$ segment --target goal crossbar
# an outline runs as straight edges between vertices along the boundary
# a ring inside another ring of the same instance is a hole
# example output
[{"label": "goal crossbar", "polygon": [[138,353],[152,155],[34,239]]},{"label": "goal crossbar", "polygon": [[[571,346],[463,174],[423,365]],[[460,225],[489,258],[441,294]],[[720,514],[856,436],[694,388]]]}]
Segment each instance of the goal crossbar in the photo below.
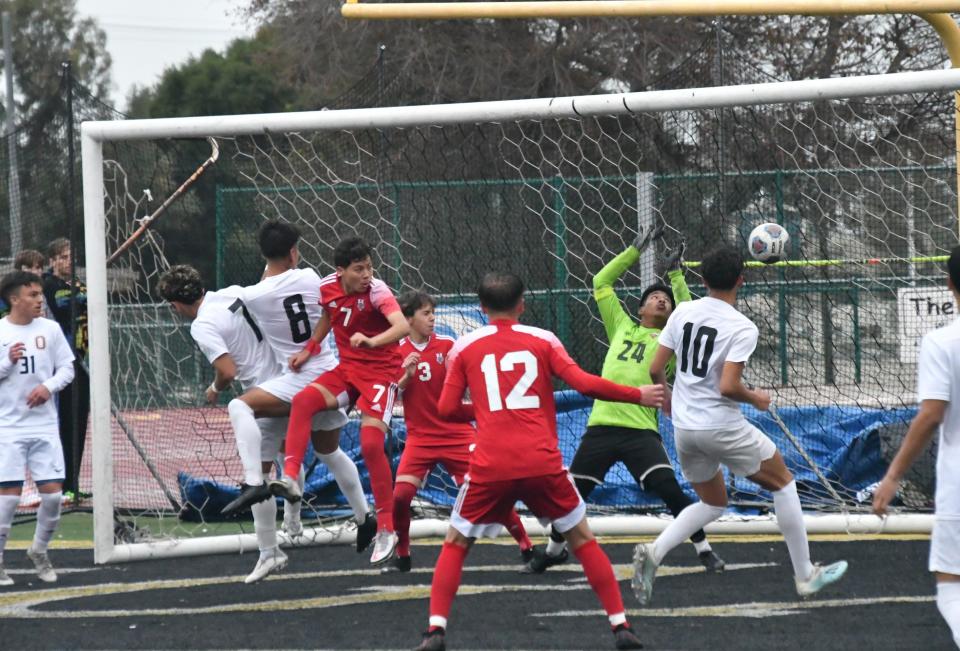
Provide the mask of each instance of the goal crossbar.
[{"label": "goal crossbar", "polygon": [[[81,127],[89,321],[92,426],[95,562],[102,563],[154,555],[155,548],[137,550],[135,545],[114,545],[114,484],[111,427],[111,406],[109,389],[111,371],[109,328],[103,143],[111,141],[248,135],[317,130],[397,128],[429,125],[613,115],[685,109],[729,107],[930,92],[955,92],[960,86],[960,69],[684,90],[449,105],[306,112],[300,113],[96,122],[85,122]],[[861,523],[865,530],[883,531],[887,525],[877,519],[865,519]],[[840,519],[840,531],[850,530],[850,520]],[[911,525],[928,531],[927,519]],[[183,542],[171,542],[170,548]]]}]

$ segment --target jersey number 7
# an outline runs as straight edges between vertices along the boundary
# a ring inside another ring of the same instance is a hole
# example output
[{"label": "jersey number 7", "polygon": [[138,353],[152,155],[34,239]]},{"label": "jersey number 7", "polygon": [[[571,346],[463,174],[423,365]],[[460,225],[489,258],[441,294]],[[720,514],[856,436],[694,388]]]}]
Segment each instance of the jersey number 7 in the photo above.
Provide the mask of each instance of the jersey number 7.
[{"label": "jersey number 7", "polygon": [[[538,395],[527,395],[527,392],[538,377],[538,364],[537,359],[530,351],[515,351],[504,354],[498,364],[494,354],[487,354],[482,360],[480,368],[484,376],[490,413],[499,411],[505,408],[510,410],[535,409],[540,407],[540,400]],[[500,384],[498,369],[503,372],[513,371],[519,365],[523,365],[524,373],[506,397],[505,402],[501,399]]]}]

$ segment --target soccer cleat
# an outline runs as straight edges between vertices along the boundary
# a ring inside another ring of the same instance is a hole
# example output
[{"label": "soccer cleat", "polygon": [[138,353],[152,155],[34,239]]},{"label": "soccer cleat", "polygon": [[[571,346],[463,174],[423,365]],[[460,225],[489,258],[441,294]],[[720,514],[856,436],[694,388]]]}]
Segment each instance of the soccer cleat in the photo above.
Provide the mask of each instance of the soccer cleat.
[{"label": "soccer cleat", "polygon": [[844,576],[848,566],[847,561],[837,561],[837,562],[824,566],[815,563],[813,573],[810,578],[805,581],[796,580],[796,589],[801,598],[807,598],[815,594],[825,587],[837,581]]},{"label": "soccer cleat", "polygon": [[242,511],[257,503],[261,502],[271,497],[271,491],[266,483],[262,483],[258,485],[253,485],[241,484],[240,489],[240,495],[225,506],[221,511],[221,515],[228,516]]},{"label": "soccer cleat", "polygon": [[43,582],[50,583],[56,582],[58,578],[50,560],[47,552],[36,552],[29,548],[26,555],[33,563],[37,571],[38,578]]},{"label": "soccer cleat", "polygon": [[7,586],[14,585],[14,581],[6,572],[3,566],[0,564],[0,586]]},{"label": "soccer cleat", "polygon": [[255,566],[254,570],[245,578],[244,583],[249,584],[257,582],[261,580],[273,572],[281,570],[286,567],[288,560],[287,555],[277,548],[272,555],[260,558]]},{"label": "soccer cleat", "polygon": [[654,560],[653,553],[653,543],[649,544],[639,544],[635,546],[633,559],[634,575],[631,580],[631,586],[637,599],[641,606],[647,606],[651,603],[653,584],[658,566]]},{"label": "soccer cleat", "polygon": [[291,503],[295,503],[301,500],[302,496],[302,492],[296,480],[284,475],[281,479],[268,481],[269,492],[276,496],[281,497]]},{"label": "soccer cleat", "polygon": [[291,539],[297,538],[303,535],[304,528],[301,520],[298,517],[297,519],[285,520],[280,530]]},{"label": "soccer cleat", "polygon": [[445,651],[445,632],[443,628],[438,628],[424,633],[422,641],[415,651]]},{"label": "soccer cleat", "polygon": [[627,624],[621,624],[614,628],[613,632],[615,639],[615,646],[617,650],[640,649],[644,648],[642,643]]},{"label": "soccer cleat", "polygon": [[700,561],[704,566],[707,573],[722,573],[725,567],[725,563],[716,553],[710,550],[697,554]]},{"label": "soccer cleat", "polygon": [[356,549],[357,553],[361,553],[367,549],[373,541],[377,533],[377,519],[375,513],[369,511],[365,516],[363,523],[358,524],[356,535]]},{"label": "soccer cleat", "polygon": [[554,556],[547,554],[545,550],[538,547],[533,547],[533,557],[521,568],[520,573],[527,574],[542,574],[550,567],[564,563],[569,559],[569,551],[565,547],[558,556]]},{"label": "soccer cleat", "polygon": [[395,556],[391,561],[384,565],[381,570],[381,574],[390,574],[410,572],[412,567],[412,556]]},{"label": "soccer cleat", "polygon": [[373,550],[370,561],[371,565],[379,565],[389,560],[393,555],[396,549],[398,542],[398,536],[394,532],[383,530],[377,533],[373,541]]},{"label": "soccer cleat", "polygon": [[521,562],[524,566],[525,565],[530,562],[536,555],[535,548],[532,546],[528,548],[520,550]]}]

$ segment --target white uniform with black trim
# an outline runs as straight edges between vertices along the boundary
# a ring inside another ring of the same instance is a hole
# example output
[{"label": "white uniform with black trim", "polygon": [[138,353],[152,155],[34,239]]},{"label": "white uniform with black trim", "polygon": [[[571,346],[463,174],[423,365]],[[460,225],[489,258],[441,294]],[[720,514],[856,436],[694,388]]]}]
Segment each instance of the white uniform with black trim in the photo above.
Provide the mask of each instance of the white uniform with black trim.
[{"label": "white uniform with black trim", "polygon": [[737,476],[751,476],[759,470],[761,462],[772,457],[776,451],[775,444],[762,432],[748,422],[741,412],[739,403],[723,396],[720,391],[720,379],[725,362],[747,362],[755,349],[758,339],[758,329],[749,319],[728,303],[712,297],[703,298],[679,304],[658,338],[661,345],[674,350],[677,358],[672,401],[672,412],[678,456],[684,476],[692,483],[705,482],[715,476],[723,463]]},{"label": "white uniform with black trim", "polygon": [[[319,354],[312,356],[297,373],[288,369],[287,361],[303,349],[322,315],[319,295],[321,279],[312,269],[292,269],[277,275],[266,278],[255,285],[243,288],[243,301],[260,326],[266,339],[282,365],[282,373],[269,380],[259,383],[258,387],[285,402],[291,402],[294,396],[318,377],[338,364],[329,344],[325,340]],[[343,409],[335,411],[320,411],[313,419],[313,429],[333,430],[345,425],[348,420]]]},{"label": "white uniform with black trim", "polygon": [[935,515],[929,562],[929,571],[960,575],[960,475],[957,471],[960,466],[960,319],[924,335],[919,352],[917,395],[918,401],[935,400],[948,402],[940,428],[936,470]]},{"label": "white uniform with black trim", "polygon": [[[28,466],[34,482],[63,481],[65,474],[63,451],[60,440],[55,395],[70,383],[74,376],[74,355],[57,322],[44,318],[36,318],[26,325],[17,325],[5,317],[0,320],[0,483],[22,483],[25,479],[25,470]],[[40,384],[44,385],[52,397],[41,405],[30,408],[27,403],[27,396]],[[10,361],[9,348],[17,343],[25,344],[23,356],[15,362]]]},{"label": "white uniform with black trim", "polygon": [[[242,301],[243,288],[235,285],[218,291],[208,291],[204,296],[195,318],[190,327],[191,336],[210,363],[224,355],[229,354],[236,366],[236,379],[245,390],[281,374],[281,366],[263,334],[261,329]],[[261,461],[272,461],[279,451],[285,436],[288,418],[257,418],[262,435],[261,444]]]}]

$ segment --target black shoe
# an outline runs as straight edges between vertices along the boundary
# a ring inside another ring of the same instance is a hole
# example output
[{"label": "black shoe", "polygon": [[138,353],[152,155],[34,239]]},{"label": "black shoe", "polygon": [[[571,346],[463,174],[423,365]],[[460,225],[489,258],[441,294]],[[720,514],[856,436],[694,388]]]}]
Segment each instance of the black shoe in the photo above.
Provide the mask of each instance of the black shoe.
[{"label": "black shoe", "polygon": [[381,574],[405,573],[411,571],[412,564],[412,560],[411,556],[396,556],[381,568]]},{"label": "black shoe", "polygon": [[613,631],[616,649],[620,650],[633,649],[643,649],[642,643],[627,624],[619,624]]},{"label": "black shoe", "polygon": [[536,555],[535,548],[531,546],[530,548],[524,549],[520,551],[522,565],[527,565]]},{"label": "black shoe", "polygon": [[231,515],[246,509],[255,504],[271,498],[271,493],[266,483],[254,486],[241,484],[240,495],[235,499],[226,505],[221,511],[221,515]]},{"label": "black shoe", "polygon": [[718,555],[711,550],[699,553],[698,556],[700,561],[704,566],[707,573],[719,573],[724,571],[725,563]]},{"label": "black shoe", "polygon": [[423,634],[423,638],[420,644],[414,651],[445,651],[445,632],[443,628],[438,628]]},{"label": "black shoe", "polygon": [[564,563],[569,559],[569,552],[565,547],[559,556],[554,556],[548,555],[543,549],[535,547],[533,558],[522,567],[520,572],[524,574],[541,574],[545,572],[547,568]]},{"label": "black shoe", "polygon": [[356,549],[357,553],[361,553],[367,549],[370,545],[377,533],[377,519],[374,512],[368,512],[365,517],[363,523],[359,524],[357,528],[356,539]]}]

